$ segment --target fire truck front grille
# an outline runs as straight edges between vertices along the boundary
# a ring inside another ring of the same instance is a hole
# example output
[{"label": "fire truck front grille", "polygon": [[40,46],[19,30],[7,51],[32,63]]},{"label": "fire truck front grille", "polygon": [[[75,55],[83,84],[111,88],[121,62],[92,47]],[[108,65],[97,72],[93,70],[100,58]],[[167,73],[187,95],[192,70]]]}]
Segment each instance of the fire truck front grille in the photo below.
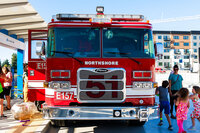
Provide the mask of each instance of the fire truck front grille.
[{"label": "fire truck front grille", "polygon": [[125,85],[126,81],[125,80],[126,74],[124,69],[120,68],[80,68],[78,71],[77,79],[78,85],[78,101],[84,103],[119,103],[124,101],[126,92]]}]

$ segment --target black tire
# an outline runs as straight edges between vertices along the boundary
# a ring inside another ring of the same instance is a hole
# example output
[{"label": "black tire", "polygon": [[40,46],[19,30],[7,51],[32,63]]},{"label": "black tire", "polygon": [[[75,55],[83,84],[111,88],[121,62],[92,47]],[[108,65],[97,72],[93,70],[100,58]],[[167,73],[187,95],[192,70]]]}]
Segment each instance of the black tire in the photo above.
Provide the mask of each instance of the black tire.
[{"label": "black tire", "polygon": [[41,112],[42,110],[41,105],[46,101],[35,101],[35,105],[36,105],[38,111]]},{"label": "black tire", "polygon": [[66,120],[52,120],[50,121],[52,126],[57,127],[61,127],[68,126],[72,125],[70,123],[70,121]]},{"label": "black tire", "polygon": [[145,121],[133,120],[129,120],[128,122],[129,126],[142,126],[147,122]]}]

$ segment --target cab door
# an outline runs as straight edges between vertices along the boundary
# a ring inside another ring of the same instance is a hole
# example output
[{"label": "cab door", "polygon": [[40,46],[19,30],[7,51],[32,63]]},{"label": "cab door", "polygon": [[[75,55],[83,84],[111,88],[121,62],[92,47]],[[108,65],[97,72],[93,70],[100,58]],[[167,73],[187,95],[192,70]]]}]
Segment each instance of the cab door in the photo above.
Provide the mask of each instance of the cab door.
[{"label": "cab door", "polygon": [[37,43],[42,43],[45,45],[47,45],[47,30],[29,30],[28,33],[28,97],[29,101],[45,101],[45,88],[43,87],[43,83],[45,80],[46,61],[45,61],[44,57],[36,55],[36,47]]}]

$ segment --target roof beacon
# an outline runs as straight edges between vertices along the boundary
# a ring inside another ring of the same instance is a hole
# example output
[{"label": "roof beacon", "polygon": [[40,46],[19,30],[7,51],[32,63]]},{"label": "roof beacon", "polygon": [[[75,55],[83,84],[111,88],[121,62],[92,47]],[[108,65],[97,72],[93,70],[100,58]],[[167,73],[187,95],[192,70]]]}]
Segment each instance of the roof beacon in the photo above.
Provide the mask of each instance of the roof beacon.
[{"label": "roof beacon", "polygon": [[104,7],[102,6],[98,6],[96,7],[97,15],[98,13],[103,14],[104,10]]}]

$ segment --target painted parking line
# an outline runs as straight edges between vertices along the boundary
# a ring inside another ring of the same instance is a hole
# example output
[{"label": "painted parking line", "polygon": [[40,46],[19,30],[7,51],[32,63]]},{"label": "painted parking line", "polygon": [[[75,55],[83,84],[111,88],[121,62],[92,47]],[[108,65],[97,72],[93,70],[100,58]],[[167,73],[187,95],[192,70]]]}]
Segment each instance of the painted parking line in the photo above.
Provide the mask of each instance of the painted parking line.
[{"label": "painted parking line", "polygon": [[26,121],[22,122],[23,121],[18,121],[18,123],[14,124],[16,125],[11,128],[7,130],[6,129],[6,133],[20,133],[35,132],[43,132],[43,131],[48,123],[49,121],[50,120],[45,120],[42,118],[42,114],[40,113],[37,114],[36,113],[30,121]]}]

